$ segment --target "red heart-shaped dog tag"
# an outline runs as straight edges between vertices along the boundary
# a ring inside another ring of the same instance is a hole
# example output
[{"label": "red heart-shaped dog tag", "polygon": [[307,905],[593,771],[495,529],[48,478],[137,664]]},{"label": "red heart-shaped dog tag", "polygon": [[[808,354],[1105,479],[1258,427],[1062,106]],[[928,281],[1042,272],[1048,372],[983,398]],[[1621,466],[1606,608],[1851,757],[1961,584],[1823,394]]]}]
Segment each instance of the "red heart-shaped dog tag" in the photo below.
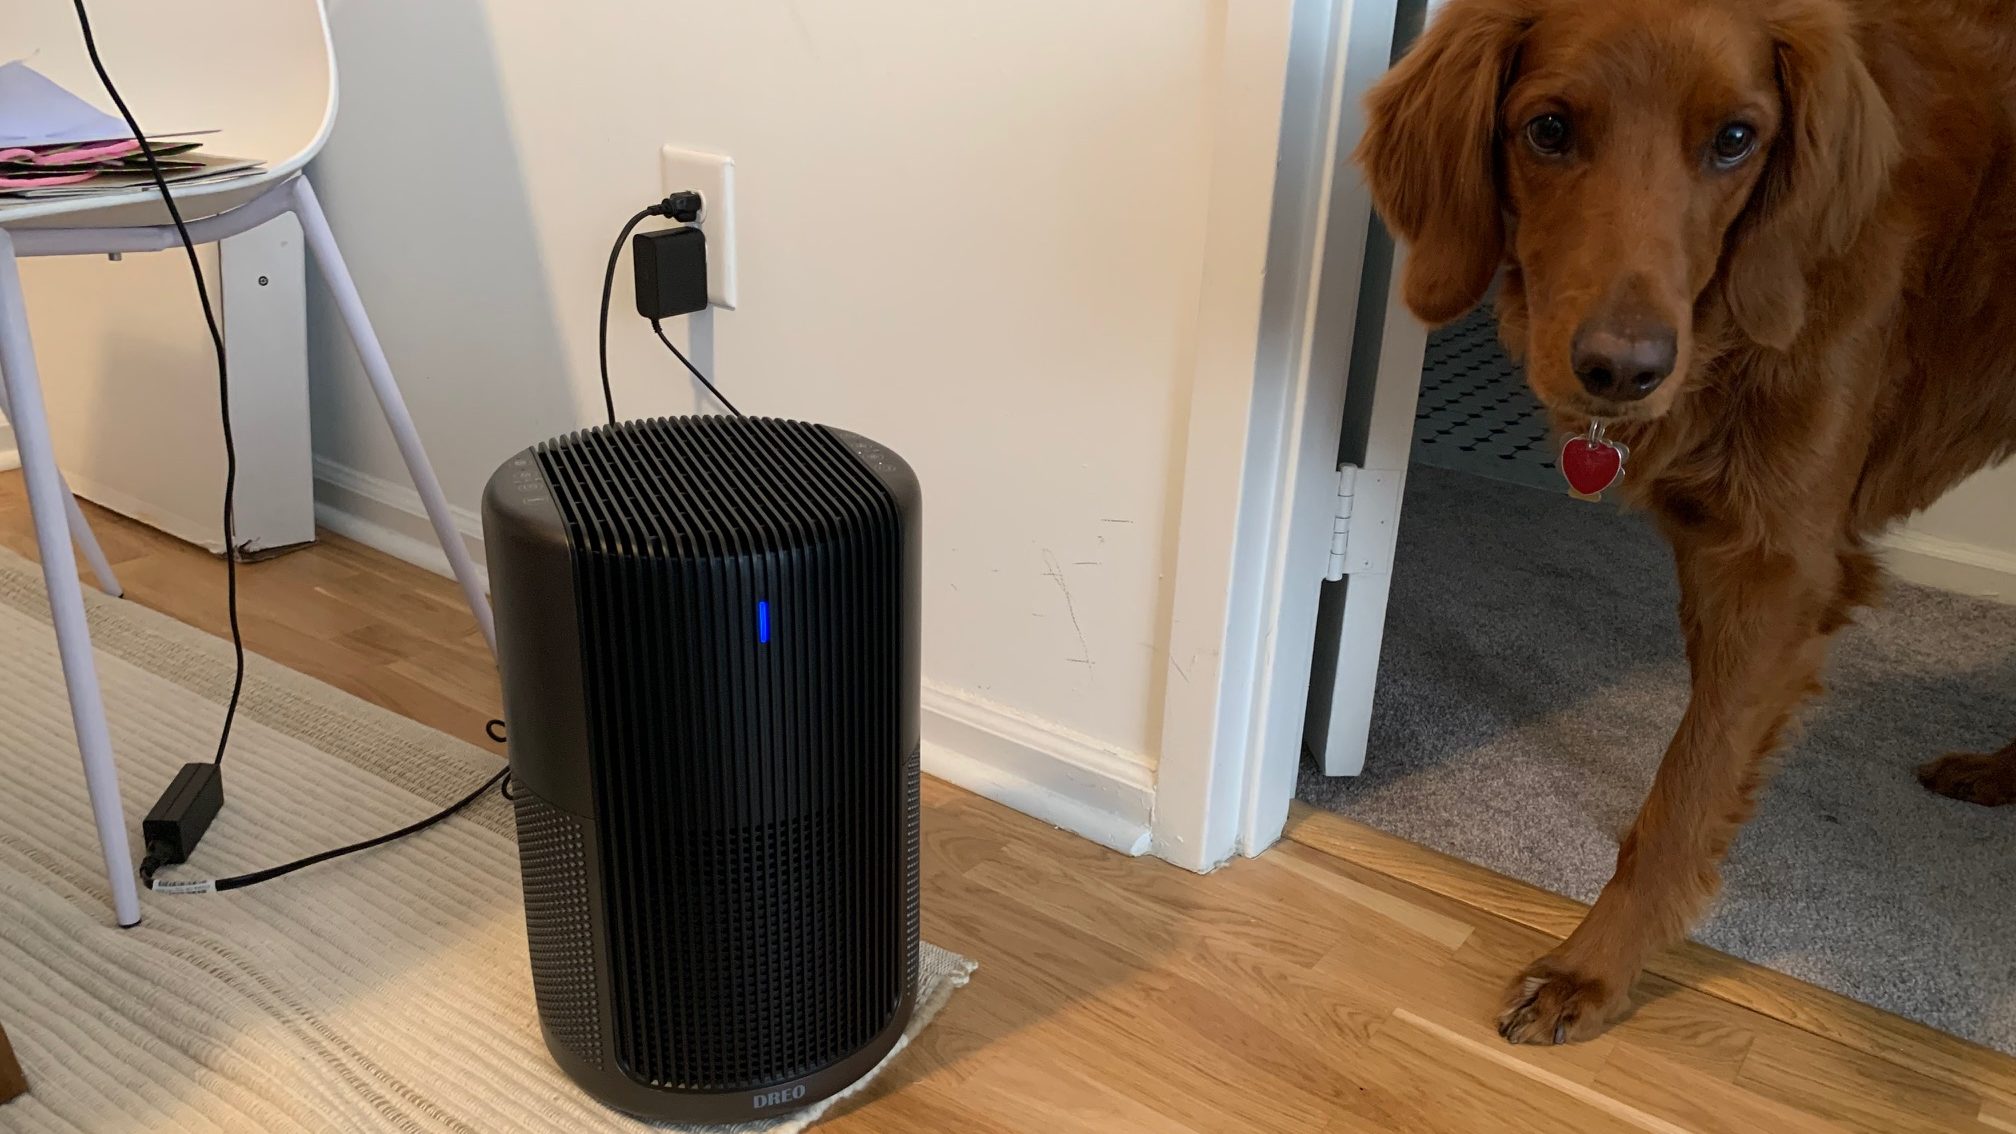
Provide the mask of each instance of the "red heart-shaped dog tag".
[{"label": "red heart-shaped dog tag", "polygon": [[1587,435],[1570,439],[1563,447],[1559,463],[1563,475],[1576,494],[1587,497],[1596,497],[1623,479],[1625,458],[1629,451],[1623,446],[1603,438],[1601,425],[1593,424]]}]

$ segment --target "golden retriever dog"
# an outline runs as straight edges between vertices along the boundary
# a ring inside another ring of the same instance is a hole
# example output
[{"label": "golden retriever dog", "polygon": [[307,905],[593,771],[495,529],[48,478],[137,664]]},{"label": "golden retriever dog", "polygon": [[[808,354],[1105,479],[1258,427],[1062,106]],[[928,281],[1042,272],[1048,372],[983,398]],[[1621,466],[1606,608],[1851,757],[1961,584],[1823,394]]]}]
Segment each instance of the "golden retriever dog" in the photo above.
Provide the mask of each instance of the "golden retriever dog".
[{"label": "golden retriever dog", "polygon": [[[1632,985],[1651,954],[1681,939],[1713,898],[1724,858],[1800,705],[1818,691],[1827,642],[1881,587],[1870,538],[2016,450],[2016,4],[2008,0],[1449,0],[1413,48],[1369,96],[1369,126],[1357,156],[1382,216],[1408,249],[1403,294],[1422,321],[1441,324],[1472,310],[1495,284],[1500,333],[1561,431],[1628,446],[1625,500],[1650,512],[1675,552],[1692,697],[1600,897],[1573,935],[1511,982],[1498,1027],[1510,1042],[1564,1043],[1595,1036],[1629,1009]],[[1919,769],[1930,790],[1985,806],[2016,803],[2016,743],[1993,754],[1950,754]]]}]

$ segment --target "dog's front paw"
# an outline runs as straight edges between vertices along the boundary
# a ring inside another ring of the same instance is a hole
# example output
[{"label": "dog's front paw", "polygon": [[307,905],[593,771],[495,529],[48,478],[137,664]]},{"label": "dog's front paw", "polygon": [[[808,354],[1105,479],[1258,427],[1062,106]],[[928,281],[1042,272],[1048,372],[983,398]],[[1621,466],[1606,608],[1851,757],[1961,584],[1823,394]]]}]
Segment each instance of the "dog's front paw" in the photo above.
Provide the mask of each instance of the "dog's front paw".
[{"label": "dog's front paw", "polygon": [[2006,754],[1996,755],[1953,753],[1927,763],[1917,769],[1917,778],[1922,785],[1934,793],[1965,802],[1991,807],[2016,804],[2016,761]]},{"label": "dog's front paw", "polygon": [[1619,981],[1579,972],[1564,961],[1551,955],[1532,964],[1508,988],[1497,1029],[1507,1041],[1517,1044],[1562,1044],[1590,1039],[1602,1033],[1629,1008],[1629,979]]}]

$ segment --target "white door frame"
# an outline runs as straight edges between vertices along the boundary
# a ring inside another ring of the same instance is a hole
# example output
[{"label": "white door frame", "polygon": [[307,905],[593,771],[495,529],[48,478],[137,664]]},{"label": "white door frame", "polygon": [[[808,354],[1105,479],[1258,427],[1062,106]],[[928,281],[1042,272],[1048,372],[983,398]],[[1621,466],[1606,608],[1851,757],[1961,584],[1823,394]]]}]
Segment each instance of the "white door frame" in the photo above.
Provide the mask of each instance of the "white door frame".
[{"label": "white door frame", "polygon": [[[1264,264],[1248,263],[1250,242],[1212,240],[1208,252],[1176,558],[1168,661],[1184,670],[1182,680],[1165,699],[1152,835],[1154,853],[1190,870],[1209,870],[1238,854],[1255,855],[1276,841],[1284,829],[1299,762],[1320,588],[1328,564],[1346,383],[1372,216],[1369,192],[1347,160],[1364,128],[1363,93],[1389,66],[1394,27],[1405,0],[1295,0],[1286,29],[1235,14],[1272,6],[1228,5],[1228,52],[1285,31],[1289,42],[1261,42],[1287,62],[1280,86],[1221,98],[1215,171],[1254,167],[1223,151],[1228,144],[1263,145],[1272,152],[1264,180],[1271,203],[1255,200],[1254,179],[1214,179],[1208,222],[1212,233],[1235,232],[1258,205],[1269,222]],[[1255,120],[1253,101],[1272,99],[1278,131],[1265,138],[1237,138],[1229,129]]]}]

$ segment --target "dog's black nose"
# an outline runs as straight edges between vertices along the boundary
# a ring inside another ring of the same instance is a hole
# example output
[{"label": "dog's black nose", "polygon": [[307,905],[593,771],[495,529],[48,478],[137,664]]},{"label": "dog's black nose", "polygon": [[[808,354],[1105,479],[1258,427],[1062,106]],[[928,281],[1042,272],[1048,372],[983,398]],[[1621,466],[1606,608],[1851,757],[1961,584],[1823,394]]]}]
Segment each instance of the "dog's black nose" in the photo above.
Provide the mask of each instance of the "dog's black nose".
[{"label": "dog's black nose", "polygon": [[1591,395],[1613,402],[1635,401],[1646,397],[1671,375],[1677,360],[1677,335],[1671,330],[1618,330],[1586,326],[1574,337],[1572,363],[1578,378]]}]

